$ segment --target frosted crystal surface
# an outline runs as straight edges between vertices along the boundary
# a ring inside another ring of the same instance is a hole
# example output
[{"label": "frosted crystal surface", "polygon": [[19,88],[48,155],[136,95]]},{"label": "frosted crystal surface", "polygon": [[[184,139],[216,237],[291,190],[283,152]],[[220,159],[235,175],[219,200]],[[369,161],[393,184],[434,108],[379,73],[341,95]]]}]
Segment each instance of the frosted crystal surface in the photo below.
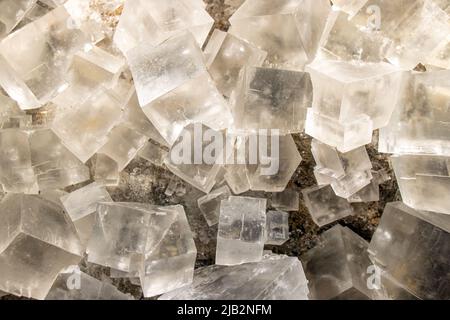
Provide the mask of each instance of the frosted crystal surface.
[{"label": "frosted crystal surface", "polygon": [[196,270],[193,283],[185,288],[168,293],[160,297],[161,300],[272,300],[308,300],[308,281],[305,276],[303,269],[297,258],[288,257],[283,255],[274,255],[270,254],[264,256],[261,262],[249,263],[233,266],[220,266],[216,265],[203,268]]},{"label": "frosted crystal surface", "polygon": [[38,299],[44,299],[51,287],[55,278],[61,270],[72,265],[76,265],[81,259],[82,251],[81,244],[76,231],[70,219],[59,206],[38,196],[15,194],[9,194],[2,200],[0,208],[0,215],[3,222],[0,226],[0,268],[1,272],[0,283],[0,290],[20,296]]},{"label": "frosted crystal surface", "polygon": [[262,261],[265,238],[266,218],[266,209],[267,203],[266,199],[230,196],[228,200],[222,200],[220,208],[219,228],[217,240],[216,259],[216,264],[221,265],[235,265],[245,263]]},{"label": "frosted crystal surface", "polygon": [[288,223],[289,218],[289,214],[285,212],[279,211],[268,211],[266,219],[267,219],[266,228],[266,239],[265,244],[272,245],[281,245],[285,243],[289,238],[289,227]]}]

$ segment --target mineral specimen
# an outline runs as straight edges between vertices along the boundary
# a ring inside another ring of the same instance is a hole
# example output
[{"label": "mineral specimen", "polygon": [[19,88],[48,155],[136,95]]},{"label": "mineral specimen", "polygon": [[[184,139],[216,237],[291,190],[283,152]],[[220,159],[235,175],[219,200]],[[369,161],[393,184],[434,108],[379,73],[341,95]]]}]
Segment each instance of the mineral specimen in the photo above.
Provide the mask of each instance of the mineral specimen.
[{"label": "mineral specimen", "polygon": [[81,244],[76,231],[70,219],[58,205],[37,196],[14,194],[8,194],[2,201],[0,207],[0,218],[2,222],[0,226],[0,290],[20,296],[44,300],[56,277],[61,270],[72,265],[76,265],[81,260],[82,252]]},{"label": "mineral specimen", "polygon": [[271,206],[274,208],[285,211],[295,211],[299,210],[299,193],[297,190],[291,189],[286,189],[285,191],[277,193],[273,193],[272,195],[271,202]]},{"label": "mineral specimen", "polygon": [[266,199],[230,196],[228,200],[222,200],[220,208],[219,228],[218,232],[216,254],[216,265],[235,265],[245,263],[262,261],[265,238],[266,220]]},{"label": "mineral specimen", "polygon": [[226,186],[224,186],[213,190],[208,194],[198,199],[198,206],[200,210],[205,218],[209,226],[215,225],[219,223],[220,210],[221,200],[227,200],[231,195],[230,189]]},{"label": "mineral specimen", "polygon": [[302,190],[304,201],[315,223],[321,227],[346,217],[353,214],[353,209],[347,200],[336,195],[330,185],[326,185],[324,186],[320,186],[308,188]]},{"label": "mineral specimen", "polygon": [[281,245],[285,243],[289,238],[289,226],[288,224],[289,214],[285,212],[279,211],[268,211],[266,218],[267,219],[266,226],[266,239],[265,244],[272,245]]},{"label": "mineral specimen", "polygon": [[97,208],[96,218],[93,232],[88,245],[88,261],[126,272],[138,272],[141,280],[144,296],[150,297],[176,289],[189,284],[192,280],[194,263],[196,256],[196,249],[183,207],[179,206],[165,207],[159,207],[135,203],[100,203]]},{"label": "mineral specimen", "polygon": [[280,255],[269,254],[264,256],[260,262],[250,263],[234,266],[210,266],[196,270],[193,283],[187,287],[165,294],[160,297],[161,300],[285,300],[308,300],[308,282],[304,274],[302,266],[298,259]]},{"label": "mineral specimen", "polygon": [[264,65],[269,67],[301,71],[308,61],[313,60],[318,46],[321,34],[325,26],[326,18],[330,11],[330,2],[326,0],[284,0],[275,2],[271,0],[247,0],[230,19],[231,24],[230,33],[251,43],[268,53]]},{"label": "mineral specimen", "polygon": [[95,167],[94,180],[97,182],[106,186],[118,186],[120,178],[119,173],[118,166],[117,162],[108,156],[102,153],[98,153],[95,162]]},{"label": "mineral specimen", "polygon": [[407,290],[417,297],[423,299],[450,299],[450,279],[448,275],[449,266],[448,257],[450,253],[450,231],[449,224],[437,226],[428,215],[410,208],[402,203],[389,203],[384,211],[379,228],[377,229],[369,247],[372,260],[401,284]]},{"label": "mineral specimen", "polygon": [[0,4],[0,39],[2,38],[14,29],[14,28],[25,16],[29,10],[33,8],[37,0],[3,0]]}]

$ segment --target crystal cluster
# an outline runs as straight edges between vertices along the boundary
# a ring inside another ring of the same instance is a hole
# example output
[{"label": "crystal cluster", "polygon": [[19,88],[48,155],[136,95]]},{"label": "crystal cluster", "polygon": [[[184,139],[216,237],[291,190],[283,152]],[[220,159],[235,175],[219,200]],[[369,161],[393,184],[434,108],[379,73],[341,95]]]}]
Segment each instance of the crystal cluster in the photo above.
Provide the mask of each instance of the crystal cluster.
[{"label": "crystal cluster", "polygon": [[[449,299],[450,201],[445,197],[450,191],[450,1],[442,0],[228,0],[224,3],[237,9],[230,19],[229,31],[212,30],[214,23],[202,0],[0,0],[0,293],[47,300],[125,300],[134,298],[113,286],[115,278],[143,289],[140,298],[181,299]],[[370,228],[364,239],[351,230],[361,220],[379,220],[366,214],[368,203],[381,213],[386,202],[379,186],[393,178],[378,153],[392,154],[391,163],[403,202],[388,203],[370,243]],[[296,247],[298,238],[311,225],[321,235],[307,253]],[[263,250],[275,247],[301,256],[301,260]],[[299,218],[305,207],[310,214]],[[346,227],[338,224],[344,218]]]}]

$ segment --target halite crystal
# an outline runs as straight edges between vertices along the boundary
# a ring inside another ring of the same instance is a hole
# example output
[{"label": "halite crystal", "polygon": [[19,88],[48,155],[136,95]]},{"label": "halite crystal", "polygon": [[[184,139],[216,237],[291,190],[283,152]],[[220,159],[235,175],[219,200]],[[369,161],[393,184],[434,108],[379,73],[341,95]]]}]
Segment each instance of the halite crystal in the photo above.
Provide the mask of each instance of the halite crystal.
[{"label": "halite crystal", "polygon": [[266,226],[266,239],[265,244],[272,245],[281,245],[285,243],[289,238],[289,226],[288,224],[289,214],[285,212],[279,211],[268,211],[266,218],[267,219]]},{"label": "halite crystal", "polygon": [[303,268],[297,258],[288,257],[283,255],[276,255],[270,254],[264,256],[260,262],[243,264],[234,266],[220,266],[216,265],[203,268],[196,270],[193,283],[187,287],[165,294],[159,298],[162,300],[286,300],[308,300],[308,282],[304,274]]},{"label": "halite crystal", "polygon": [[231,24],[230,33],[251,43],[268,53],[264,66],[301,71],[308,61],[313,60],[330,8],[330,3],[326,0],[247,0],[230,19]]},{"label": "halite crystal", "polygon": [[200,210],[205,218],[209,226],[215,225],[219,223],[220,210],[221,200],[227,200],[231,195],[230,189],[226,186],[224,186],[213,190],[208,194],[198,199],[198,206]]},{"label": "halite crystal", "polygon": [[353,214],[353,209],[347,200],[336,195],[330,185],[326,185],[324,186],[320,186],[303,189],[302,191],[305,203],[315,223],[321,227],[346,217]]},{"label": "halite crystal", "polygon": [[183,207],[179,206],[165,207],[159,207],[135,203],[100,203],[97,209],[95,226],[88,247],[88,261],[126,272],[139,272],[145,298],[150,297],[176,289],[189,284],[192,280],[194,263],[196,256],[196,249]]},{"label": "halite crystal", "polygon": [[59,274],[45,299],[48,300],[132,300],[131,296],[121,292],[115,287],[107,282],[98,280],[81,271],[74,269],[65,270]]},{"label": "halite crystal", "polygon": [[5,36],[15,28],[26,15],[28,11],[32,9],[35,4],[37,0],[2,0],[0,4],[0,39]]},{"label": "halite crystal", "polygon": [[86,245],[92,232],[94,220],[94,216],[98,203],[105,202],[111,202],[112,200],[106,188],[96,182],[94,182],[60,198],[64,207],[74,224],[82,241],[82,243]]},{"label": "halite crystal", "polygon": [[228,200],[222,200],[220,208],[219,228],[217,240],[216,259],[216,264],[221,265],[234,265],[252,262],[257,262],[262,259],[265,239],[266,217],[266,199],[230,196]]},{"label": "halite crystal", "polygon": [[312,86],[310,77],[308,73],[267,68],[247,67],[241,72],[240,80],[233,98],[233,114],[235,122],[234,125],[236,129],[246,130],[271,129],[279,129],[281,134],[296,133],[303,131],[307,108],[310,107],[312,100]]},{"label": "halite crystal", "polygon": [[422,73],[412,73],[408,76],[408,80],[401,92],[401,98],[388,126],[380,130],[379,149],[380,152],[402,154],[410,153],[417,154],[432,154],[446,156],[450,156],[450,115],[448,111],[450,98],[450,71],[447,70],[443,71]]},{"label": "halite crystal", "polygon": [[274,208],[285,211],[295,211],[299,210],[299,193],[297,190],[291,189],[286,189],[285,191],[272,194],[271,202],[271,206]]},{"label": "halite crystal", "polygon": [[232,92],[236,87],[240,72],[245,66],[256,67],[260,67],[263,63],[267,55],[265,51],[261,50],[242,40],[228,33],[215,29],[204,52],[208,69],[217,86],[218,90],[226,97],[230,97]]},{"label": "halite crystal", "polygon": [[58,205],[37,196],[31,196],[16,194],[9,194],[2,200],[0,208],[0,215],[2,222],[0,226],[0,290],[13,294],[38,299],[44,299],[51,287],[55,278],[61,270],[72,265],[76,265],[81,259],[82,251],[81,244],[76,231],[70,219]]},{"label": "halite crystal", "polygon": [[367,279],[371,275],[367,273],[368,268],[371,264],[367,252],[368,243],[363,239],[349,229],[338,225],[322,234],[319,244],[301,257],[306,276],[309,281],[310,299],[320,300],[339,299],[370,299],[373,295],[367,284]]},{"label": "halite crystal", "polygon": [[391,158],[396,177],[398,182],[403,201],[409,206],[418,210],[432,211],[440,213],[450,214],[450,202],[448,198],[441,196],[450,193],[450,158],[438,156],[416,155],[399,155]]},{"label": "halite crystal", "polygon": [[95,163],[94,178],[95,181],[106,186],[118,186],[120,178],[119,174],[118,165],[116,161],[108,156],[98,152]]},{"label": "halite crystal", "polygon": [[[37,108],[48,102],[67,87],[67,83],[65,79],[66,73],[70,65],[72,56],[89,43],[87,35],[70,23],[73,19],[64,6],[60,6],[36,21],[31,23],[4,39],[0,44],[0,84],[11,97],[16,100],[22,109],[30,109]],[[29,55],[31,50],[33,54]]]},{"label": "halite crystal", "polygon": [[395,279],[407,290],[417,297],[423,299],[450,299],[450,279],[448,275],[449,265],[448,258],[450,251],[450,232],[449,223],[438,226],[429,217],[428,213],[423,213],[410,208],[402,203],[389,203],[384,211],[379,228],[377,229],[369,247],[369,252],[373,261]]},{"label": "halite crystal", "polygon": [[148,43],[154,46],[171,37],[187,31],[192,32],[198,45],[202,46],[206,39],[214,22],[205,10],[202,0],[168,0],[164,1],[154,0],[128,0],[125,4],[121,17],[114,36],[114,43],[126,56],[129,51],[143,43]]},{"label": "halite crystal", "polygon": [[163,166],[164,162],[168,155],[168,151],[160,146],[149,140],[139,152],[138,155],[142,158],[148,161],[157,166]]}]

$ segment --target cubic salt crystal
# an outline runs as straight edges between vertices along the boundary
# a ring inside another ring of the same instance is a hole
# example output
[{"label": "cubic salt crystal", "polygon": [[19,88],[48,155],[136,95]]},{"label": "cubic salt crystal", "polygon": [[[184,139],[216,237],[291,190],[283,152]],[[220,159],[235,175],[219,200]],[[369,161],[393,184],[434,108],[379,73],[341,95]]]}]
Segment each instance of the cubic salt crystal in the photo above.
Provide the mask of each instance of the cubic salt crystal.
[{"label": "cubic salt crystal", "polygon": [[20,110],[20,109],[14,101],[8,97],[0,94],[0,129],[20,128],[31,127],[32,119],[32,115],[27,115],[24,111]]},{"label": "cubic salt crystal", "polygon": [[120,180],[120,176],[117,162],[113,159],[106,155],[98,152],[95,163],[94,176],[94,180],[99,183],[106,186],[118,186]]},{"label": "cubic salt crystal", "polygon": [[329,1],[325,0],[316,1],[310,0],[284,0],[275,2],[270,0],[247,0],[230,19],[231,24],[230,33],[251,43],[268,53],[264,66],[269,67],[301,71],[308,61],[313,61],[321,35],[325,26],[325,22],[331,8]]},{"label": "cubic salt crystal", "polygon": [[89,180],[90,176],[88,167],[83,164],[78,158],[63,145],[61,141],[51,129],[41,129],[30,132],[29,140],[31,155],[31,161],[36,177],[39,188],[41,190],[64,188],[71,185],[80,183]]},{"label": "cubic salt crystal", "polygon": [[281,134],[299,133],[303,131],[307,108],[311,106],[312,98],[312,86],[310,77],[308,73],[293,71],[264,68],[250,67],[246,67],[242,72],[240,76],[240,80],[233,98],[233,113],[235,121],[234,125],[236,129],[252,131],[259,129],[279,129]]},{"label": "cubic salt crystal", "polygon": [[[34,22],[29,24],[6,38],[0,44],[0,84],[11,97],[18,102],[19,106],[24,110],[37,108],[48,102],[67,87],[66,76],[73,55],[89,42],[85,34],[79,29],[70,26],[71,16],[62,5]],[[23,43],[28,44],[23,47]],[[32,50],[33,54],[29,55]]]},{"label": "cubic salt crystal", "polygon": [[300,262],[297,258],[289,257],[282,255],[265,255],[260,262],[243,264],[234,266],[210,266],[196,270],[193,283],[187,287],[165,294],[158,299],[162,300],[308,300],[308,291],[307,280]]},{"label": "cubic salt crystal", "polygon": [[32,166],[28,132],[18,129],[7,129],[5,130],[0,130],[0,182],[3,186],[4,191],[10,193],[18,193],[37,194],[39,190],[36,177]]},{"label": "cubic salt crystal", "polygon": [[267,149],[267,155],[259,155],[258,164],[253,166],[251,159],[252,155],[250,154],[247,167],[249,182],[250,182],[251,190],[256,191],[277,192],[281,192],[285,190],[294,173],[300,164],[302,159],[294,140],[291,135],[279,136],[272,135],[267,137],[260,136],[258,140],[258,149],[250,147],[246,150],[261,150],[265,144],[264,140],[267,139]]},{"label": "cubic salt crystal", "polygon": [[448,107],[450,99],[450,71],[446,70],[444,71],[421,73],[413,73],[408,77],[408,82],[403,89],[401,94],[401,98],[388,126],[380,130],[379,147],[379,152],[388,153],[405,154],[409,153],[414,154],[430,154],[446,156],[450,156],[450,114],[448,111]]},{"label": "cubic salt crystal", "polygon": [[213,190],[208,194],[198,199],[198,206],[210,227],[215,225],[219,223],[220,210],[221,200],[227,200],[231,195],[230,189],[226,186],[221,187]]},{"label": "cubic salt crystal", "polygon": [[319,300],[342,300],[351,299],[364,300],[372,298],[373,294],[366,283],[370,275],[367,271],[371,263],[367,253],[368,243],[348,228],[337,225],[321,235],[320,241],[318,245],[300,257],[305,271],[306,276],[309,281],[310,299]]},{"label": "cubic salt crystal", "polygon": [[0,39],[10,33],[20,22],[26,15],[28,11],[32,9],[35,4],[36,4],[37,0],[3,0],[0,5]]},{"label": "cubic salt crystal", "polygon": [[193,273],[196,256],[196,249],[183,207],[179,206],[165,207],[159,207],[135,203],[102,203],[98,205],[96,216],[96,223],[88,247],[88,261],[126,272],[139,272],[143,291],[145,297],[150,297],[170,291],[187,285],[192,282]]},{"label": "cubic salt crystal", "polygon": [[140,133],[122,124],[120,124],[111,130],[108,136],[108,142],[98,151],[108,156],[118,164],[118,170],[123,171],[134,158],[147,142],[148,138]]},{"label": "cubic salt crystal", "polygon": [[273,193],[272,195],[271,202],[271,206],[274,208],[285,211],[298,211],[299,209],[299,193],[297,190],[291,189],[286,189],[285,191],[277,193]]},{"label": "cubic salt crystal", "polygon": [[0,226],[0,290],[20,296],[44,300],[56,277],[61,270],[71,265],[76,265],[81,260],[82,252],[81,244],[76,231],[70,219],[60,207],[40,197],[15,194],[9,194],[1,202],[0,217],[3,222]]},{"label": "cubic salt crystal", "polygon": [[[115,99],[108,90],[100,89],[94,93],[85,101],[68,109],[62,108],[59,109],[52,125],[53,130],[59,137],[67,148],[77,156],[82,162],[86,162],[108,142],[108,135],[121,119],[122,113],[122,108],[120,102]],[[81,130],[84,134],[79,134]]]},{"label": "cubic salt crystal", "polygon": [[279,211],[268,211],[266,218],[266,239],[265,244],[270,245],[282,245],[289,240],[289,227],[288,223],[289,218],[289,214],[285,212]]},{"label": "cubic salt crystal", "polygon": [[[196,188],[205,193],[209,193],[215,185],[217,176],[221,168],[221,158],[223,158],[223,150],[216,150],[216,153],[211,155],[210,161],[206,161],[204,157],[210,144],[207,139],[203,139],[203,133],[208,131],[215,140],[218,137],[225,141],[224,133],[215,131],[199,123],[191,124],[184,128],[181,134],[171,149],[164,163],[171,172]],[[200,161],[196,158],[200,155],[201,157]],[[222,145],[222,148],[226,147]],[[201,152],[199,155],[199,149]]]},{"label": "cubic salt crystal", "polygon": [[314,112],[332,118],[341,123],[351,122],[357,117],[365,115],[369,116],[373,123],[374,130],[387,125],[396,105],[397,99],[402,83],[404,72],[385,62],[375,63],[349,62],[343,61],[317,60],[307,66],[307,70],[311,75],[314,91],[313,108]]},{"label": "cubic salt crystal", "polygon": [[246,66],[258,67],[262,65],[268,53],[263,51],[240,39],[228,33],[215,29],[206,47],[204,52],[207,62],[208,70],[215,82],[219,91],[226,97],[230,97],[232,92],[236,87],[240,71]]},{"label": "cubic salt crystal", "polygon": [[420,299],[450,299],[450,280],[448,276],[449,265],[448,258],[450,251],[448,244],[450,240],[450,228],[448,223],[446,228],[442,229],[436,225],[425,215],[408,207],[402,203],[388,203],[380,223],[369,246],[369,252],[373,261],[402,285],[407,290]]},{"label": "cubic salt crystal", "polygon": [[[448,38],[441,42],[441,43],[431,54],[426,61],[426,66],[428,71],[429,70],[434,68],[441,69],[450,69],[450,35]],[[450,8],[448,14],[450,15]]]},{"label": "cubic salt crystal", "polygon": [[371,143],[373,131],[373,122],[368,115],[362,115],[355,117],[350,121],[342,123],[330,117],[317,113],[310,107],[307,111],[307,117],[305,129],[306,133],[314,138],[338,149],[338,151],[345,153],[360,147]]},{"label": "cubic salt crystal", "polygon": [[247,174],[247,170],[245,165],[227,165],[226,168],[225,179],[228,185],[231,189],[234,194],[237,195],[244,193],[250,190],[250,183]]},{"label": "cubic salt crystal", "polygon": [[94,221],[95,221],[94,217],[98,203],[105,202],[113,202],[106,188],[96,182],[94,182],[71,193],[61,197],[61,201],[66,211],[76,227],[82,243],[86,246],[92,233]]},{"label": "cubic salt crystal", "polygon": [[381,170],[376,172],[372,171],[373,178],[370,184],[365,187],[348,198],[347,200],[351,203],[375,202],[380,200],[380,193],[379,186],[390,179],[390,178],[385,171]]},{"label": "cubic salt crystal", "polygon": [[305,203],[314,222],[321,227],[346,217],[353,214],[353,209],[347,200],[336,195],[330,185],[322,186],[307,188],[302,191]]},{"label": "cubic salt crystal", "polygon": [[146,145],[139,151],[138,155],[142,158],[150,162],[154,165],[162,167],[164,163],[164,162],[168,155],[168,151],[161,147],[151,141],[150,141],[146,143]]},{"label": "cubic salt crystal", "polygon": [[192,32],[198,45],[202,47],[214,23],[214,21],[205,10],[202,0],[170,0],[166,1],[152,0],[131,0],[126,2],[118,25],[114,37],[114,43],[126,56],[129,51],[143,43],[149,43],[154,46],[171,37],[187,31]]},{"label": "cubic salt crystal", "polygon": [[235,265],[245,263],[262,261],[265,238],[266,218],[266,199],[230,196],[228,200],[224,200],[221,202],[216,254],[216,265]]},{"label": "cubic salt crystal", "polygon": [[65,270],[59,274],[45,299],[48,300],[134,300],[131,296],[121,292],[111,284],[96,279],[83,272],[76,270]]},{"label": "cubic salt crystal", "polygon": [[201,123],[210,128],[216,130],[223,130],[231,127],[233,122],[233,117],[229,106],[221,94],[217,89],[213,81],[207,72],[202,73],[162,96],[142,108],[147,117],[155,126],[164,139],[166,144],[171,146],[186,126],[192,123]]},{"label": "cubic salt crystal", "polygon": [[405,204],[417,210],[433,211],[439,213],[450,214],[450,200],[442,195],[447,194],[450,190],[450,158],[446,157],[421,155],[399,155],[391,158],[391,159],[402,197]]}]

